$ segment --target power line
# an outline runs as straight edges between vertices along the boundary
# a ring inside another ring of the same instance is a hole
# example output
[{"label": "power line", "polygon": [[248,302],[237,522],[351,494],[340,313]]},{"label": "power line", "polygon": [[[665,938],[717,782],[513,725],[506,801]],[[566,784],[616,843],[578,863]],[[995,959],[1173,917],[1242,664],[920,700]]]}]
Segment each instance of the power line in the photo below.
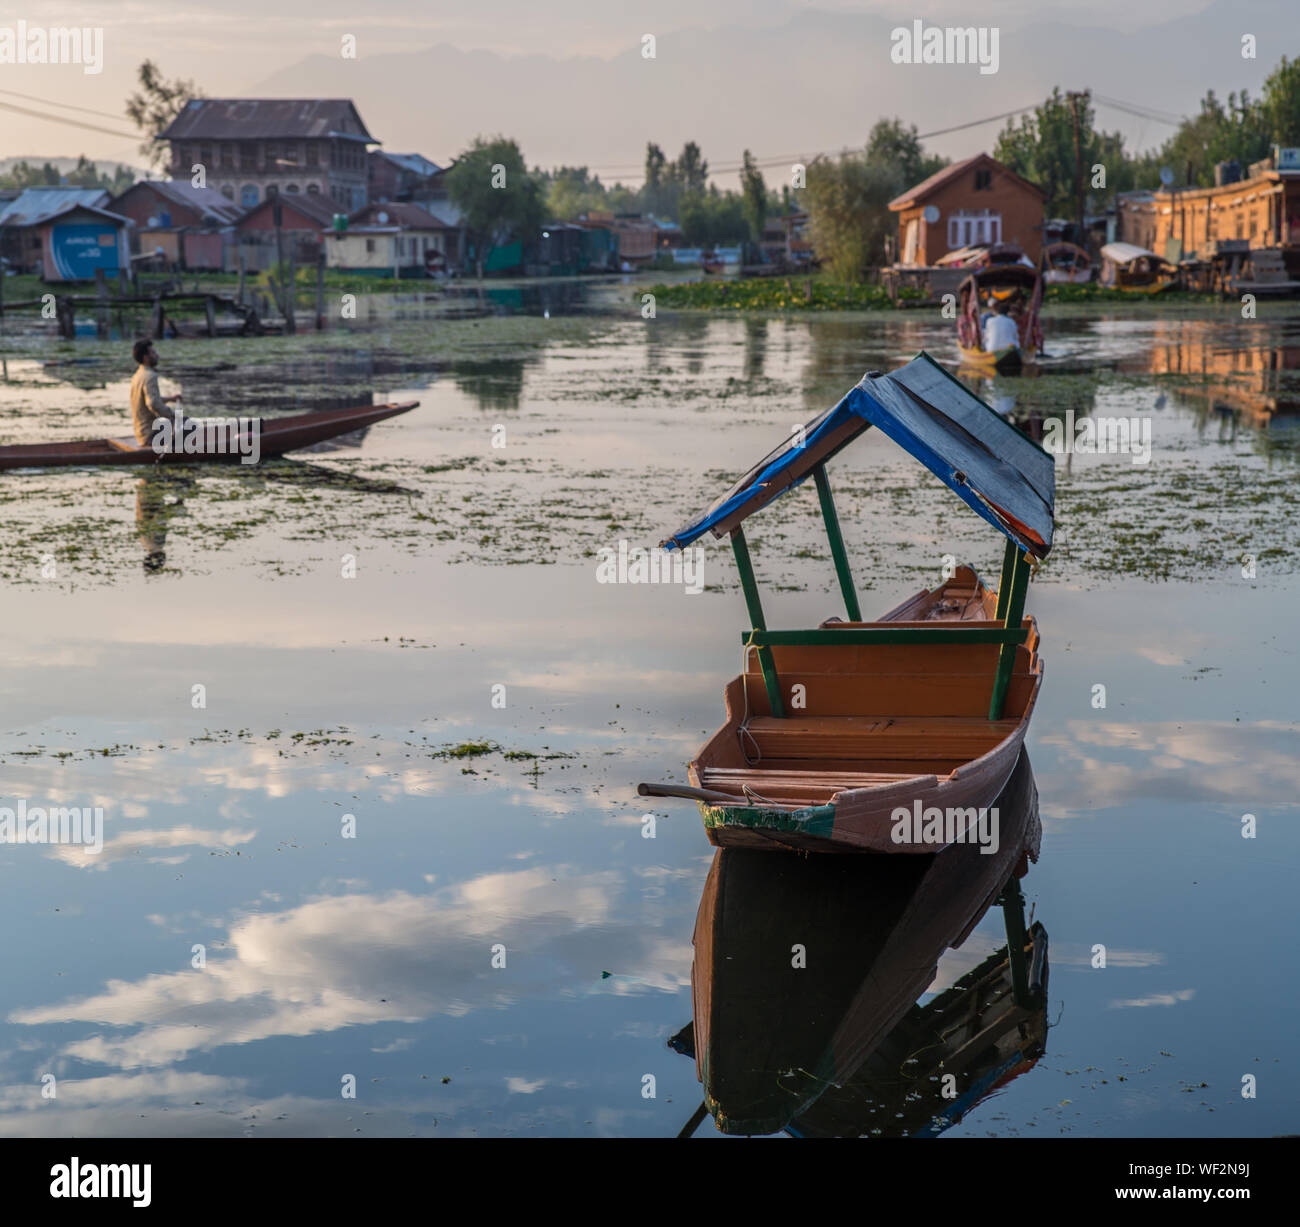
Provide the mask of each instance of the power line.
[{"label": "power line", "polygon": [[0,89],[0,93],[30,102],[35,102],[50,106],[55,106],[97,116],[102,118],[121,119],[120,115],[87,108],[59,101],[34,96],[12,90]]},{"label": "power line", "polygon": [[49,115],[10,103],[0,101],[0,108],[10,111],[48,121],[67,125],[105,134],[132,139],[140,139],[140,134],[134,134],[90,124],[68,117]]}]

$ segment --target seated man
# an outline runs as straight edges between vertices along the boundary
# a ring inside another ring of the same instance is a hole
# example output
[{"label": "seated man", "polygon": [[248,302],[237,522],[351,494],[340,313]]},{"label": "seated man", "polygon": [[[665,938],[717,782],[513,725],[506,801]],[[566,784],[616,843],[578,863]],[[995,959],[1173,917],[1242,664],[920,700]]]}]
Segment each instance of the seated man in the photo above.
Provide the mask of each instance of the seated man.
[{"label": "seated man", "polygon": [[982,344],[985,351],[991,353],[1006,349],[1019,347],[1019,331],[1015,321],[1008,314],[1008,308],[1005,302],[998,300],[993,303],[992,314],[984,325],[982,337]]},{"label": "seated man", "polygon": [[154,421],[159,418],[174,419],[174,412],[167,406],[172,402],[182,400],[181,394],[170,397],[161,397],[156,369],[159,359],[151,340],[143,339],[136,342],[133,347],[133,359],[139,364],[130,384],[130,401],[135,437],[141,446],[149,446],[152,440]]}]

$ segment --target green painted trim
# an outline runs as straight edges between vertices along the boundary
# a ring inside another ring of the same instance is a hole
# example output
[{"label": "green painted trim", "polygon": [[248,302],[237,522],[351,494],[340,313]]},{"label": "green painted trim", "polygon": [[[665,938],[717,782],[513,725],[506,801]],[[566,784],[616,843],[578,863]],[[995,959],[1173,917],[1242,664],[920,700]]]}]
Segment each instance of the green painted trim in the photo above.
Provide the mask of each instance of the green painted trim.
[{"label": "green painted trim", "polygon": [[[765,631],[765,622],[755,575],[742,528],[738,526],[731,532],[731,541],[751,623],[755,633]],[[758,644],[758,656],[772,715],[779,718],[785,715],[774,659],[769,647]]]},{"label": "green painted trim", "polygon": [[792,810],[780,810],[756,807],[715,806],[705,802],[697,802],[705,828],[738,827],[805,834],[828,839],[833,839],[835,806],[831,804]]},{"label": "green painted trim", "polygon": [[856,622],[862,618],[838,518],[824,463],[814,468],[814,476],[830,547],[849,620]]},{"label": "green painted trim", "polygon": [[951,626],[895,628],[884,625],[878,627],[824,628],[805,630],[756,630],[742,634],[742,642],[762,647],[777,646],[948,644],[979,644],[1016,645],[1024,642],[1029,634],[1024,628],[991,628],[969,629]]},{"label": "green painted trim", "polygon": [[1004,621],[1012,589],[1016,563],[1017,545],[1009,539],[1005,543],[1004,557],[997,594],[996,612],[995,616],[998,621]]},{"label": "green painted trim", "polygon": [[[1017,549],[1009,601],[1005,619],[1006,628],[1021,628],[1030,570],[1027,556]],[[1006,695],[1013,670],[1016,652],[1015,644],[1005,641],[1001,646],[989,708],[989,720],[1002,719]]]}]

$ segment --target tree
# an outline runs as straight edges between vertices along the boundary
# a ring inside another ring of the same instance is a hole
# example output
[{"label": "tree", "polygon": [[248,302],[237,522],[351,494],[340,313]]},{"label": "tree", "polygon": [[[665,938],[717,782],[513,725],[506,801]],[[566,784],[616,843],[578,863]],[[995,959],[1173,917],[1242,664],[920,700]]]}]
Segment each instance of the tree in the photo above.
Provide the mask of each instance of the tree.
[{"label": "tree", "polygon": [[725,246],[743,242],[750,232],[742,199],[737,193],[719,193],[715,188],[708,191],[690,191],[682,194],[678,218],[685,242],[691,246],[708,247]]},{"label": "tree", "polygon": [[901,120],[896,118],[878,120],[870,132],[866,148],[866,157],[869,162],[897,170],[904,189],[919,183],[947,165],[949,160],[940,155],[925,155],[915,124],[906,127]]},{"label": "tree", "polygon": [[692,141],[685,144],[681,154],[673,166],[675,177],[687,191],[703,191],[707,185],[708,175],[708,164],[703,158],[699,146]]},{"label": "tree", "polygon": [[568,220],[576,217],[589,210],[607,208],[606,191],[598,176],[591,175],[587,167],[562,167],[541,175],[545,192],[545,208],[548,219]]},{"label": "tree", "polygon": [[1300,144],[1300,59],[1289,60],[1284,56],[1265,82],[1259,111],[1267,139],[1272,142],[1285,147]]},{"label": "tree", "polygon": [[189,100],[204,96],[193,81],[177,79],[169,81],[162,76],[157,66],[149,59],[142,62],[138,71],[139,91],[127,98],[126,114],[145,134],[146,139],[139,150],[153,166],[161,168],[169,162],[169,151],[157,141],[158,136],[177,116]]},{"label": "tree", "polygon": [[1215,163],[1236,160],[1244,167],[1268,155],[1270,142],[1263,110],[1246,92],[1229,94],[1226,107],[1210,90],[1201,102],[1199,113],[1181,124],[1160,151],[1161,162],[1173,171],[1176,183],[1189,186],[1209,186],[1213,184]]},{"label": "tree", "polygon": [[516,142],[501,136],[488,139],[477,137],[470,149],[461,154],[446,174],[449,197],[461,211],[466,231],[475,249],[480,277],[487,248],[514,240],[530,242],[543,222],[544,207],[541,180],[527,171],[523,156]]},{"label": "tree", "polygon": [[893,231],[894,221],[887,204],[905,187],[897,167],[870,160],[865,154],[846,154],[837,159],[817,158],[808,166],[805,198],[813,247],[835,281],[861,282],[868,268],[882,261],[885,237]]},{"label": "tree", "polygon": [[743,154],[742,168],[740,175],[744,212],[752,240],[757,243],[762,241],[766,219],[768,203],[767,191],[762,174],[758,168],[751,152],[747,148]]}]

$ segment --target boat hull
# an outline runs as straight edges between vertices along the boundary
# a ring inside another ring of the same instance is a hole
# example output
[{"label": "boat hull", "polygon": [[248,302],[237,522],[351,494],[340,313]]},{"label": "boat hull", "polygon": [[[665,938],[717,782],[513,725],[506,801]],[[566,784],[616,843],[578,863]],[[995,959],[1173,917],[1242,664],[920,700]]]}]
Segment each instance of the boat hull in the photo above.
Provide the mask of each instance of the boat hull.
[{"label": "boat hull", "polygon": [[[794,649],[777,658],[777,673],[800,685],[821,710],[771,719],[754,666],[727,686],[727,720],[690,765],[691,784],[714,798],[698,802],[705,831],[714,846],[803,852],[925,855],[980,838],[982,816],[1007,783],[1021,753],[1043,675],[1033,618],[1024,618],[1027,640],[1019,650],[1003,720],[986,719],[997,649],[992,645],[945,645],[932,648],[827,646],[814,653]],[[904,602],[878,622],[994,622],[997,598],[967,567],[946,583]],[[734,802],[717,800],[723,794],[737,797]]]},{"label": "boat hull", "polygon": [[962,363],[1004,371],[1020,370],[1026,361],[1026,356],[1020,348],[1013,346],[994,351],[959,346]]},{"label": "boat hull", "polygon": [[[1021,755],[1006,787],[995,799],[1003,818],[1000,846],[992,856],[964,844],[924,858],[785,858],[729,848],[716,853],[696,918],[692,975],[695,1053],[705,1104],[724,1134],[775,1133],[809,1110],[827,1090],[852,1078],[933,981],[944,950],[962,945],[1009,880],[1038,856],[1041,834],[1037,792],[1027,755]],[[790,958],[792,948],[804,951],[804,961]]]},{"label": "boat hull", "polygon": [[[240,463],[242,458],[238,452],[202,453],[156,452],[150,447],[121,448],[107,438],[66,443],[30,444],[0,447],[0,469],[64,467],[94,465],[143,465],[189,463]],[[419,401],[319,411],[280,418],[261,419],[259,450],[261,458],[276,457],[359,430],[415,408]]]}]

